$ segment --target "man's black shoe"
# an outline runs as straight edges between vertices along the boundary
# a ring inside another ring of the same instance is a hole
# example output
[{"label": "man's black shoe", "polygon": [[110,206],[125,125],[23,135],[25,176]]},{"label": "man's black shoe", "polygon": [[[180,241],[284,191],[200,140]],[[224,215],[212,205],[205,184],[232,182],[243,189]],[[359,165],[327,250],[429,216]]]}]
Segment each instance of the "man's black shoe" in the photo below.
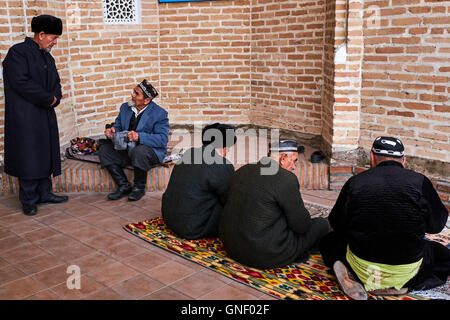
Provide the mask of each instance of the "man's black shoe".
[{"label": "man's black shoe", "polygon": [[52,193],[50,193],[46,199],[42,201],[41,199],[40,203],[60,203],[68,201],[69,196],[58,196]]},{"label": "man's black shoe", "polygon": [[37,212],[37,206],[35,205],[23,205],[23,213],[28,216],[34,216]]},{"label": "man's black shoe", "polygon": [[117,189],[115,192],[108,194],[108,199],[113,200],[118,200],[127,195],[132,191],[132,188],[128,185],[127,187],[126,185],[118,188]]},{"label": "man's black shoe", "polygon": [[143,188],[133,187],[131,192],[128,196],[128,200],[131,201],[137,201],[141,199],[145,194],[145,188]]}]

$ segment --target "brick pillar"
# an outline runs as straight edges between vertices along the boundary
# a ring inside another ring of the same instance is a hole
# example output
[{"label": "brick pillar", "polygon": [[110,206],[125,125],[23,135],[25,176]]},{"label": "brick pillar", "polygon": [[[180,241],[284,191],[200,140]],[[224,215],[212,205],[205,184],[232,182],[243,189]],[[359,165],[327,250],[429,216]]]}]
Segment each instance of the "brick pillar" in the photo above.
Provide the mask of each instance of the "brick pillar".
[{"label": "brick pillar", "polygon": [[324,92],[322,100],[323,104],[323,126],[322,130],[323,144],[322,148],[330,158],[330,189],[340,189],[347,179],[353,174],[358,162],[358,154],[360,131],[361,87],[361,81],[363,53],[363,25],[364,19],[363,0],[335,0],[327,3],[324,39]]}]

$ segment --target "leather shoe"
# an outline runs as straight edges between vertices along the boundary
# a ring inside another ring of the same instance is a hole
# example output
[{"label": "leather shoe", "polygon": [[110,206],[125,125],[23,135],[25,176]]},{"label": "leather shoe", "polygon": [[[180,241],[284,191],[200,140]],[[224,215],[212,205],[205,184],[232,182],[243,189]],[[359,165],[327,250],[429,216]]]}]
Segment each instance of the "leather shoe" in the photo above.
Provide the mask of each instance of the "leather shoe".
[{"label": "leather shoe", "polygon": [[37,212],[37,206],[35,205],[23,205],[23,213],[28,216],[34,216]]},{"label": "leather shoe", "polygon": [[60,203],[68,201],[69,196],[58,196],[52,193],[50,193],[47,197],[47,199],[45,200],[41,200],[40,203]]},{"label": "leather shoe", "polygon": [[352,278],[346,267],[342,262],[338,260],[333,264],[333,270],[340,286],[344,293],[354,300],[367,300],[368,296],[363,285],[357,281]]},{"label": "leather shoe", "polygon": [[128,200],[131,201],[137,201],[141,199],[145,194],[145,189],[142,189],[137,187],[133,187],[131,192],[128,196]]},{"label": "leather shoe", "polygon": [[129,186],[125,186],[127,185],[117,188],[117,189],[115,192],[108,194],[108,199],[113,200],[118,200],[127,195],[132,191],[132,188]]}]

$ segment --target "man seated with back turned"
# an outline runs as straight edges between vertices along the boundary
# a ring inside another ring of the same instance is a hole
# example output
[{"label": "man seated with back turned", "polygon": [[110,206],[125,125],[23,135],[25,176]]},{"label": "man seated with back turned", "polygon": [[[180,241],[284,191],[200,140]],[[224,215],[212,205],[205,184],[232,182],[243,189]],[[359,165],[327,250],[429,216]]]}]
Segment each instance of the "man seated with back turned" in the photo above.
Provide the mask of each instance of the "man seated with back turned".
[{"label": "man seated with back turned", "polygon": [[224,124],[216,123],[205,127],[202,131],[202,140],[203,146],[199,148],[191,148],[184,153],[182,158],[174,167],[167,188],[162,198],[162,214],[165,224],[182,238],[195,239],[218,236],[218,224],[226,199],[229,179],[234,172],[234,166],[226,157],[228,149],[234,145],[236,141],[235,131],[233,127]]},{"label": "man seated with back turned", "polygon": [[345,183],[329,216],[329,221],[334,231],[324,237],[320,244],[320,250],[326,265],[333,268],[340,285],[345,293],[354,299],[363,300],[367,299],[367,290],[376,294],[406,294],[408,289],[419,290],[429,289],[445,283],[450,273],[450,250],[439,243],[424,239],[425,233],[439,233],[444,227],[448,217],[448,213],[429,179],[423,175],[404,168],[405,161],[404,146],[400,140],[390,137],[377,137],[373,143],[371,151],[371,169],[352,177]]},{"label": "man seated with back turned", "polygon": [[270,144],[270,158],[264,156],[258,163],[246,165],[237,170],[231,178],[227,201],[220,221],[219,234],[228,255],[237,261],[251,267],[262,268],[281,267],[307,257],[310,249],[315,249],[321,237],[329,232],[329,226],[327,220],[322,218],[311,219],[309,212],[305,207],[300,193],[298,179],[293,172],[298,156],[298,146],[295,141],[285,140]]},{"label": "man seated with back turned", "polygon": [[[145,192],[148,171],[163,160],[167,150],[169,127],[168,112],[152,101],[158,94],[156,89],[145,79],[134,88],[131,95],[132,101],[121,105],[119,114],[112,127],[106,127],[105,136],[115,142],[100,145],[99,154],[101,166],[106,167],[117,186],[117,190],[107,196],[111,200],[117,200],[127,195],[129,201],[136,201],[142,198]],[[132,164],[134,168],[134,184],[132,188],[122,168]]]}]

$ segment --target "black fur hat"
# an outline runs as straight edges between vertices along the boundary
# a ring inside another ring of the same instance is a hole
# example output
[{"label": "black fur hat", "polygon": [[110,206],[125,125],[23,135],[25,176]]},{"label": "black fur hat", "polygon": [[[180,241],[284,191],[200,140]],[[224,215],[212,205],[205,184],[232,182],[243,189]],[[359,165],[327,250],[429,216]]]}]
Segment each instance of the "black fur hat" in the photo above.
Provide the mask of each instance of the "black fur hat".
[{"label": "black fur hat", "polygon": [[47,34],[61,35],[62,33],[63,27],[62,20],[56,17],[49,15],[44,15],[46,14],[38,16],[33,17],[33,18],[31,22],[31,26],[32,32],[36,33],[43,32]]}]

